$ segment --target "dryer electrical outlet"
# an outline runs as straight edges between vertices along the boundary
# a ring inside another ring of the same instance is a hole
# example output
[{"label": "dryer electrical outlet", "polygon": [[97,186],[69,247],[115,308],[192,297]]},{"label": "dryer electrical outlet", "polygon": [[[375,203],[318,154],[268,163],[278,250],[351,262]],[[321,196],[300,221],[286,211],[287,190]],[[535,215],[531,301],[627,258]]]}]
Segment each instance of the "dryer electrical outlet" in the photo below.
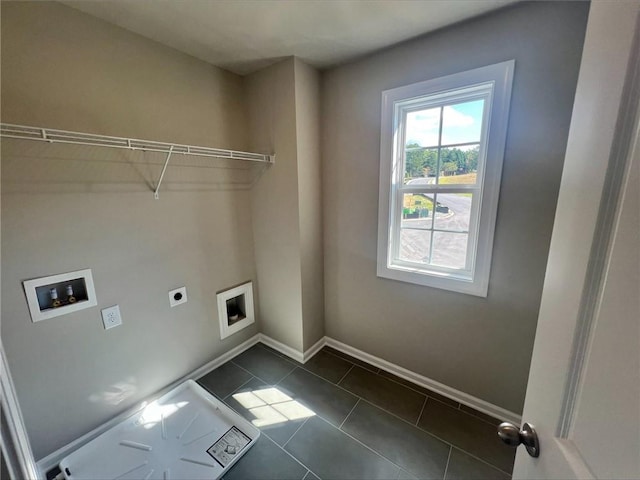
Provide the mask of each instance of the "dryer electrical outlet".
[{"label": "dryer electrical outlet", "polygon": [[170,307],[174,307],[187,302],[188,301],[186,288],[185,286],[169,291],[169,295]]}]

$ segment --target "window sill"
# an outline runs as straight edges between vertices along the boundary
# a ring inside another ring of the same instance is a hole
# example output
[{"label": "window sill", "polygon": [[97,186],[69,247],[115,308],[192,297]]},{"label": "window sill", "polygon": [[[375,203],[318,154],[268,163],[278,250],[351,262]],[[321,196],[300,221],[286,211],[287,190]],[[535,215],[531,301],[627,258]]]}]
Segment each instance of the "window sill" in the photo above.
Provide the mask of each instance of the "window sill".
[{"label": "window sill", "polygon": [[394,266],[392,267],[378,267],[377,272],[378,277],[429,287],[441,289],[486,298],[488,291],[488,280],[477,279],[473,280],[466,278],[456,276],[452,274],[435,273],[428,273],[414,269]]}]

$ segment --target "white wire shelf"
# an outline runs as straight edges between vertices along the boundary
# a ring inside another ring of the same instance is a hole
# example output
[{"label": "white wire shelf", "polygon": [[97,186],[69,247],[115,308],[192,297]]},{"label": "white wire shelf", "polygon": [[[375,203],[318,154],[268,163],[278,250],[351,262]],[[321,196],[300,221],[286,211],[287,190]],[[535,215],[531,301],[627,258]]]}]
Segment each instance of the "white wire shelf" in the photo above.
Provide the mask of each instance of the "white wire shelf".
[{"label": "white wire shelf", "polygon": [[158,198],[160,186],[170,159],[172,155],[176,154],[255,162],[267,164],[273,164],[276,156],[266,154],[188,145],[145,140],[130,138],[109,136],[39,127],[28,126],[4,123],[0,123],[0,137],[46,142],[105,147],[154,152],[166,153],[167,157],[154,191],[154,197]]}]

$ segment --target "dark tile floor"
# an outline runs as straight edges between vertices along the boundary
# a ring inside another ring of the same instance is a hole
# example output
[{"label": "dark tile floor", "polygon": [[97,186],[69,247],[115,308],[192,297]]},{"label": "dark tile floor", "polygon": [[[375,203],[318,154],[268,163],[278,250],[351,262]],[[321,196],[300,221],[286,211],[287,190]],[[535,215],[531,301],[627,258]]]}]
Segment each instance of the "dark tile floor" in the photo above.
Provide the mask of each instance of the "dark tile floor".
[{"label": "dark tile floor", "polygon": [[258,344],[198,380],[200,384],[261,429],[260,439],[225,476],[225,480],[400,479],[510,479],[515,451],[502,445],[496,435],[497,420],[326,346],[305,364],[300,364],[261,344]]}]

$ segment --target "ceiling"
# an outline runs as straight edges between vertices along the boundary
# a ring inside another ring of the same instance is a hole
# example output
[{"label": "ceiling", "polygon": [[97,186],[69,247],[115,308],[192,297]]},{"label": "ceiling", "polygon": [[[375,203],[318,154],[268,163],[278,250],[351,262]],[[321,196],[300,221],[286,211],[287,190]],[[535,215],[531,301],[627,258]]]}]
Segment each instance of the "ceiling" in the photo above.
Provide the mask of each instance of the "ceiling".
[{"label": "ceiling", "polygon": [[293,55],[318,68],[325,68],[339,64],[399,42],[516,2],[517,0],[95,0],[62,0],[65,4],[215,65],[242,75],[258,70],[284,57]]}]

